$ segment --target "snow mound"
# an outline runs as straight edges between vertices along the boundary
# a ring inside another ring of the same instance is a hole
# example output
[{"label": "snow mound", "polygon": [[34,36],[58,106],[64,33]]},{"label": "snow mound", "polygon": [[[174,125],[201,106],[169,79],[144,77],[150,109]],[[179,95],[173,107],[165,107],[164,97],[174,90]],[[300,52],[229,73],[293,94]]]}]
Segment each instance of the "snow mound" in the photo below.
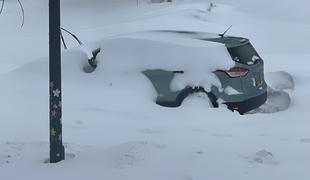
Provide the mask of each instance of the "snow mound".
[{"label": "snow mound", "polygon": [[216,69],[228,69],[234,65],[225,46],[222,44],[205,41],[183,38],[183,42],[180,44],[180,38],[169,39],[169,42],[159,36],[157,40],[144,39],[123,37],[108,40],[101,42],[101,48],[104,52],[99,54],[99,66],[97,71],[104,71],[113,74],[123,72],[131,72],[140,73],[145,70],[150,69],[161,69],[170,71],[181,70],[186,72],[179,78],[175,78],[172,83],[174,85],[171,89],[176,90],[184,89],[187,86],[200,86],[208,90],[210,89],[211,85],[220,86],[217,78],[212,72]]},{"label": "snow mound", "polygon": [[292,76],[287,72],[283,71],[278,71],[276,72],[272,72],[268,73],[265,75],[265,79],[267,83],[272,89],[276,91],[280,91],[285,89],[289,89],[293,90],[294,88],[294,80]]},{"label": "snow mound", "polygon": [[103,68],[106,68],[116,70],[126,70],[131,69],[137,70],[140,72],[147,69],[181,70],[179,69],[188,70],[195,70],[198,68],[204,69],[204,71],[214,70],[216,68],[230,68],[233,64],[226,48],[223,44],[205,41],[195,40],[184,38],[182,43],[175,43],[175,40],[179,40],[179,38],[175,38],[168,42],[160,39],[156,40],[133,38],[118,38],[114,39],[103,41],[101,45],[104,52],[99,55],[103,63]]},{"label": "snow mound", "polygon": [[210,102],[209,98],[206,93],[200,92],[199,93],[195,93],[191,94],[187,97],[184,100],[182,104],[182,108],[188,108],[193,107],[197,108],[197,106],[200,107],[213,107],[211,102]]},{"label": "snow mound", "polygon": [[257,109],[251,112],[268,113],[274,113],[278,112],[283,111],[289,108],[291,101],[290,94],[286,91],[284,90],[293,90],[295,85],[293,77],[288,73],[284,71],[279,71],[275,72],[265,73],[265,78],[268,85],[267,94],[268,92],[266,103],[261,106]]},{"label": "snow mound", "polygon": [[[221,87],[221,84],[217,78],[212,72],[217,69],[230,69],[234,64],[224,44],[187,38],[173,37],[168,39],[160,34],[156,33],[150,33],[140,32],[144,36],[139,37],[135,35],[131,37],[120,36],[104,40],[91,45],[87,45],[81,49],[74,49],[62,52],[62,69],[65,80],[85,82],[106,82],[110,81],[116,77],[128,78],[128,73],[141,79],[142,75],[141,72],[151,69],[159,69],[171,71],[181,70],[185,73],[174,78],[171,84],[173,90],[179,90],[183,89],[187,86],[198,86],[203,87],[208,91],[212,85]],[[46,57],[29,63],[17,70],[20,73],[28,72],[33,73],[38,73],[47,77],[47,73],[48,61]],[[87,74],[83,73],[83,68],[89,64],[87,60],[90,56],[91,49],[100,48],[102,51],[97,55],[98,63],[98,67],[93,73]]]},{"label": "snow mound", "polygon": [[282,90],[278,91],[273,90],[272,88],[268,87],[267,93],[268,93],[267,99],[266,103],[257,109],[258,112],[263,113],[273,113],[283,111],[289,108],[291,101],[290,95],[286,92]]}]

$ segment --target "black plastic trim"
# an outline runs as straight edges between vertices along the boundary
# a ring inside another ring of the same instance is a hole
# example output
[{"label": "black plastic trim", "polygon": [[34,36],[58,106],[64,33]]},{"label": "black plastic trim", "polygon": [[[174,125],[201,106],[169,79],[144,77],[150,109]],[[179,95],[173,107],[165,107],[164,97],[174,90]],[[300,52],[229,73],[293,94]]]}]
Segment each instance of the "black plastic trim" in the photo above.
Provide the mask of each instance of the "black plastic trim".
[{"label": "black plastic trim", "polygon": [[[238,102],[234,102],[224,103],[222,104],[226,104],[228,108],[229,109],[233,111],[238,111],[242,116],[245,113],[250,111],[259,107],[266,102],[267,98],[267,90],[266,92],[261,94],[261,95],[248,99],[244,101]],[[237,107],[239,108],[236,108]]]},{"label": "black plastic trim", "polygon": [[197,87],[191,88],[193,87],[187,87],[180,92],[175,101],[157,101],[156,103],[159,105],[167,107],[179,107],[182,103],[184,99],[188,96],[193,93],[203,92],[206,93],[209,99],[213,106],[217,108],[220,105],[218,105],[216,96],[211,92],[208,92],[204,90],[205,89],[201,87]]}]

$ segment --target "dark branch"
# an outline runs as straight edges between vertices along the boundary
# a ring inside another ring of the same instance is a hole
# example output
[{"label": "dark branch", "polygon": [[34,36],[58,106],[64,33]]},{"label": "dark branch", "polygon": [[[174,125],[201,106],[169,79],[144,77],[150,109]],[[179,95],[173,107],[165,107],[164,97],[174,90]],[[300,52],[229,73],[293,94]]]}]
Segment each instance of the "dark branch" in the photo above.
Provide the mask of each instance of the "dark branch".
[{"label": "dark branch", "polygon": [[[20,6],[22,13],[22,22],[21,27],[23,27],[25,19],[24,10],[22,3],[21,4],[20,0],[18,0],[18,2]],[[3,0],[3,2],[4,2],[4,1]]]},{"label": "dark branch", "polygon": [[2,3],[0,11],[0,15],[1,15],[4,7],[4,0],[2,0]]},{"label": "dark branch", "polygon": [[63,36],[61,32],[60,36],[61,34],[61,39],[65,50],[66,48],[67,50],[67,45],[66,44]]},{"label": "dark branch", "polygon": [[71,35],[79,44],[79,45],[83,45],[83,43],[78,39],[76,35],[75,35],[69,31],[61,27],[61,31],[62,30]]}]

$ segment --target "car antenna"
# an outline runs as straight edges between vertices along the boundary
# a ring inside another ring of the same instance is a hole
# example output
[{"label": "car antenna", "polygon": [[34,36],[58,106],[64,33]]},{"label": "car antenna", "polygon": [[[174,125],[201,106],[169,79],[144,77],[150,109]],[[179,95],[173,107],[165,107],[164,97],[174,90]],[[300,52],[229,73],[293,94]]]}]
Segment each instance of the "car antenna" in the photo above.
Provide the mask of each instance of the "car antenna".
[{"label": "car antenna", "polygon": [[227,32],[231,29],[232,25],[230,25],[231,26],[222,33],[218,35],[223,38]]}]

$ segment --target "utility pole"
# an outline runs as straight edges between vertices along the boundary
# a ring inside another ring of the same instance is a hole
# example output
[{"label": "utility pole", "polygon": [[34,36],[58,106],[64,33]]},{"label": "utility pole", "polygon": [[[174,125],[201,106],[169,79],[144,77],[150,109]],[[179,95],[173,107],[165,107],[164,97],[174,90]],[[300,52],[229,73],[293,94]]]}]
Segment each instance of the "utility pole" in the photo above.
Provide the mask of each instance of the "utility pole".
[{"label": "utility pole", "polygon": [[61,39],[60,35],[61,31],[60,26],[60,0],[49,0],[49,110],[50,112],[49,117],[50,125],[49,129],[50,139],[50,163],[56,163],[60,161],[65,159],[65,150],[62,141],[62,100],[61,77]]}]

